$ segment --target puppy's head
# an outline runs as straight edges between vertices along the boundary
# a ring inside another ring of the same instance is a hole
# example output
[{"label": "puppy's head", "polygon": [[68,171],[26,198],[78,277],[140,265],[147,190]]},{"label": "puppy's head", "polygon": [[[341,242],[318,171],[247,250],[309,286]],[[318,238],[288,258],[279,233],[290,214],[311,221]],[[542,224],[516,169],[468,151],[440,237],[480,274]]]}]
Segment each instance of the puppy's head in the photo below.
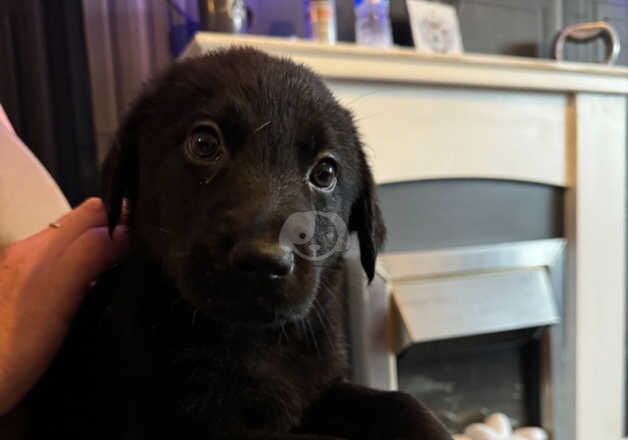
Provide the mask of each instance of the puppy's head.
[{"label": "puppy's head", "polygon": [[104,195],[111,228],[118,222],[122,198],[129,199],[131,232],[139,249],[162,266],[187,301],[205,313],[240,322],[275,323],[304,317],[330,271],[337,270],[348,232],[357,231],[361,253],[361,261],[369,280],[373,277],[376,256],[385,233],[375,195],[374,184],[350,113],[339,105],[320,79],[307,69],[251,49],[229,49],[177,64],[146,88],[123,123],[105,165]]}]

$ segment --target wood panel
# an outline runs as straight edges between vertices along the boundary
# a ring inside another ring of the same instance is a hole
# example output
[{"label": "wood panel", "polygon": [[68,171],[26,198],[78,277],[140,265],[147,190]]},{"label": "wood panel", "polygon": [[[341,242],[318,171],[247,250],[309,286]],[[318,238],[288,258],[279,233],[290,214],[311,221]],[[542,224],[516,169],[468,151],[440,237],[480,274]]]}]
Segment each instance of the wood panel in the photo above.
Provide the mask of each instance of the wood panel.
[{"label": "wood panel", "polygon": [[576,396],[574,418],[575,440],[606,439],[620,439],[623,433],[624,380],[625,316],[626,184],[625,180],[626,158],[626,98],[603,95],[577,94],[570,105],[570,145],[572,149],[573,184],[567,192],[566,228],[568,244],[567,313],[568,339],[564,355],[572,358],[567,364],[574,370],[564,372],[569,377],[574,377]]},{"label": "wood panel", "polygon": [[331,88],[343,103],[354,111],[359,129],[371,158],[377,183],[384,183],[428,179],[457,178],[488,178],[517,180],[563,186],[567,185],[565,138],[565,118],[566,98],[561,95],[538,93],[527,94],[514,92],[448,89],[433,87],[405,87],[400,85],[329,81]]},{"label": "wood panel", "polygon": [[302,41],[288,41],[284,39],[265,37],[241,36],[202,32],[197,34],[182,56],[195,56],[220,47],[235,45],[247,45],[259,48],[275,55],[291,57],[295,62],[305,64],[327,79],[333,79],[414,84],[433,84],[470,87],[497,88],[515,90],[543,90],[555,92],[570,92],[579,91],[628,94],[628,70],[590,64],[561,63],[517,57],[493,56],[468,54],[455,56],[419,54],[411,49],[379,49],[346,44],[328,45]]}]

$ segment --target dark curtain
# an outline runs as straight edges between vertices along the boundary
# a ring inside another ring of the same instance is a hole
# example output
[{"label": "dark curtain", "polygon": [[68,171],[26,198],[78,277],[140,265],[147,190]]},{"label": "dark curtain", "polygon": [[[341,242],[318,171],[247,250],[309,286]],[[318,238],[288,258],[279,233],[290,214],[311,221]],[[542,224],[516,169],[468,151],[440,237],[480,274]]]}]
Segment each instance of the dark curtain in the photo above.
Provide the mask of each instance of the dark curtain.
[{"label": "dark curtain", "polygon": [[0,0],[0,101],[14,125],[18,134],[50,172],[73,204],[97,192],[97,166],[89,82],[89,76],[84,34],[81,0],[50,1],[46,0]]}]

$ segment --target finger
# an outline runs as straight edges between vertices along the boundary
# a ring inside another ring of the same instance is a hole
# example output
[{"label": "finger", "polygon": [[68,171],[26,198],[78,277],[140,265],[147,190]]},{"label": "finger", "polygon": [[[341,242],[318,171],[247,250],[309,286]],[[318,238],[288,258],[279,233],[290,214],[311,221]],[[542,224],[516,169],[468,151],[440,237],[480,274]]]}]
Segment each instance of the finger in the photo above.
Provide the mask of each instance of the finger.
[{"label": "finger", "polygon": [[35,264],[38,261],[35,257],[45,252],[46,244],[51,237],[47,228],[32,235],[24,239],[15,242],[4,248],[0,249],[0,258],[5,257],[18,258],[26,256]]},{"label": "finger", "polygon": [[59,219],[53,224],[64,225],[57,228],[49,227],[11,245],[6,248],[0,250],[0,258],[4,260],[9,259],[13,265],[32,267],[50,258],[54,259],[68,247],[76,237],[89,228],[101,226],[106,224],[104,207],[101,199],[93,198],[87,200],[82,204]]},{"label": "finger", "polygon": [[84,233],[92,228],[107,226],[107,219],[104,205],[101,199],[97,198],[90,198],[73,210],[61,218],[56,223],[60,225],[59,228],[50,228],[44,233],[49,239],[49,244],[47,248],[49,255],[60,253],[76,240]]},{"label": "finger", "polygon": [[128,230],[126,226],[119,226],[114,230],[113,239],[109,236],[107,226],[89,229],[64,252],[59,262],[59,268],[76,280],[78,286],[87,285],[96,278],[104,271],[120,260],[126,253],[129,247]]},{"label": "finger", "polygon": [[[69,240],[83,229],[91,227],[97,227],[105,225],[102,219],[107,217],[101,200],[97,198],[90,198],[76,208],[65,215],[55,222],[51,222],[51,227],[46,228],[4,249],[0,249],[0,251],[11,251],[13,255],[22,254],[26,254],[32,257],[37,254],[42,255],[54,255],[63,250],[69,245]],[[123,200],[122,214],[119,223],[122,224],[127,224],[129,214],[127,200]],[[59,231],[63,222],[63,232]],[[53,223],[60,227],[52,227]]]},{"label": "finger", "polygon": [[[14,269],[18,266],[25,268],[32,268],[47,258],[50,247],[50,242],[56,231],[51,228],[46,228],[24,239],[17,241],[3,249],[0,249],[0,261],[10,265]],[[24,273],[28,273],[30,269],[26,269]]]},{"label": "finger", "polygon": [[[57,259],[53,258],[37,280],[32,280],[31,291],[25,291],[23,301],[30,304],[16,308],[15,316],[8,316],[15,319],[8,328],[26,319],[28,323],[15,326],[20,335],[12,335],[10,341],[15,344],[3,375],[3,365],[0,365],[0,392],[14,398],[10,399],[0,400],[0,415],[5,408],[9,408],[24,395],[49,364],[81,302],[85,288],[90,281],[124,254],[128,245],[126,227],[122,226],[115,231],[113,241],[109,236],[107,227],[93,228],[86,232],[78,239]],[[19,373],[13,373],[21,358],[28,361],[21,369]],[[27,341],[26,333],[37,336],[28,340],[35,345],[19,344],[19,341]],[[18,378],[6,383],[1,376]],[[3,355],[0,349],[0,362]],[[9,311],[12,305],[9,301]],[[17,358],[17,362],[10,361]]]},{"label": "finger", "polygon": [[122,206],[121,215],[119,220],[119,224],[127,224],[128,222],[129,217],[130,213],[128,200],[125,197],[122,202]]},{"label": "finger", "polygon": [[119,226],[115,229],[112,240],[106,226],[89,229],[68,248],[54,266],[54,272],[57,283],[65,298],[59,298],[60,301],[69,301],[67,310],[72,313],[82,297],[84,291],[89,285],[94,280],[103,272],[122,259],[129,249],[128,229],[124,226]]}]

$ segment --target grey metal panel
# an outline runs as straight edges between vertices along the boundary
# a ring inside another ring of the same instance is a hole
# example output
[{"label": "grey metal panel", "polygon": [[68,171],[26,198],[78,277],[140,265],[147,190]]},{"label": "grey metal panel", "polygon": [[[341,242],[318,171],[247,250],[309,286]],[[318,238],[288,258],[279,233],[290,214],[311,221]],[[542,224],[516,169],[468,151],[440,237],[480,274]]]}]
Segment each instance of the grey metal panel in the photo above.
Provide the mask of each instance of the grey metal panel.
[{"label": "grey metal panel", "polygon": [[404,337],[398,350],[419,342],[500,332],[556,324],[559,319],[546,269],[539,268],[525,270],[432,279],[400,283],[396,284],[393,294],[394,299],[399,309],[403,323]]},{"label": "grey metal panel", "polygon": [[503,271],[525,267],[535,267],[552,266],[556,260],[562,255],[565,247],[565,239],[548,239],[524,242],[504,243],[473,247],[450,248],[442,250],[415,252],[387,253],[380,260],[392,278],[398,282],[408,278],[412,279],[432,277],[440,277],[452,274],[458,275],[471,272]]},{"label": "grey metal panel", "polygon": [[554,187],[513,181],[454,179],[400,183],[383,185],[379,189],[380,201],[388,229],[387,252],[410,251],[551,238],[563,236],[563,189]]},{"label": "grey metal panel", "polygon": [[389,278],[393,283],[393,301],[401,318],[398,336],[398,351],[413,343],[548,325],[558,322],[560,314],[555,302],[563,297],[554,295],[553,288],[556,284],[556,276],[550,269],[560,262],[565,248],[565,241],[561,239],[544,240],[458,248],[432,251],[419,251],[384,255],[381,260]]}]

